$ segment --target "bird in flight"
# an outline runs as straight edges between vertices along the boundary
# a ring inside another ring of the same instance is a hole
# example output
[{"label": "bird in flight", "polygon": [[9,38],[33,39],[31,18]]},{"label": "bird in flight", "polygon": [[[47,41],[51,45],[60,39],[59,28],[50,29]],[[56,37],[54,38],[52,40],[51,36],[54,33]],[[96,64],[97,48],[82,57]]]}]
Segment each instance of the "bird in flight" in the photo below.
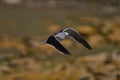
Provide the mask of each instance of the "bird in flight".
[{"label": "bird in flight", "polygon": [[80,34],[80,33],[75,30],[76,29],[70,28],[66,28],[59,31],[60,32],[54,33],[54,34],[49,36],[46,40],[43,41],[43,43],[47,43],[46,44],[55,48],[56,48],[57,51],[63,54],[67,55],[71,55],[71,53],[65,48],[64,47],[60,42],[60,41],[65,39],[66,38],[71,38],[76,42],[83,45],[85,47],[89,49],[93,49],[92,48],[88,43]]}]

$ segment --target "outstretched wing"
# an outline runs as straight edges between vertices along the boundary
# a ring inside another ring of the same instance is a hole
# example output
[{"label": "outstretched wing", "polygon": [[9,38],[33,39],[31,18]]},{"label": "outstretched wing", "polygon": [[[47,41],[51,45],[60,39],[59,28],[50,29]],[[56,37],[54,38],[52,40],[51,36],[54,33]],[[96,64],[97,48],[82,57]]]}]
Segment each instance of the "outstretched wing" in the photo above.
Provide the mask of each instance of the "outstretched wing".
[{"label": "outstretched wing", "polygon": [[58,52],[59,50],[59,52],[67,55],[71,55],[69,51],[64,48],[56,39],[52,34],[51,36],[49,36],[46,42],[48,44],[57,49]]},{"label": "outstretched wing", "polygon": [[92,48],[88,43],[80,34],[78,34],[80,33],[75,30],[70,28],[66,28],[65,30],[64,28],[64,32],[66,32],[70,35],[67,36],[69,37],[80,43],[84,46],[89,49],[93,49]]}]

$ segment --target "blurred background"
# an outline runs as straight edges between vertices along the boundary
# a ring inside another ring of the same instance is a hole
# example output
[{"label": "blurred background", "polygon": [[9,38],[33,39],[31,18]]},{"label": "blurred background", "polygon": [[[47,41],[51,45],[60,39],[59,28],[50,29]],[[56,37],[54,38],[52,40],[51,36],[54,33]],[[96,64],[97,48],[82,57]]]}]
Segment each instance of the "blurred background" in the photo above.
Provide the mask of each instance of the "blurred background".
[{"label": "blurred background", "polygon": [[[120,0],[0,0],[0,80],[120,80]],[[79,31],[84,38],[89,42],[93,49],[94,50],[88,50],[82,46],[76,44],[73,40],[67,39],[61,43],[71,52],[72,56],[68,56],[60,54],[54,49],[50,47],[45,45],[41,45],[40,42],[47,38],[49,35],[66,27],[71,27]]]}]

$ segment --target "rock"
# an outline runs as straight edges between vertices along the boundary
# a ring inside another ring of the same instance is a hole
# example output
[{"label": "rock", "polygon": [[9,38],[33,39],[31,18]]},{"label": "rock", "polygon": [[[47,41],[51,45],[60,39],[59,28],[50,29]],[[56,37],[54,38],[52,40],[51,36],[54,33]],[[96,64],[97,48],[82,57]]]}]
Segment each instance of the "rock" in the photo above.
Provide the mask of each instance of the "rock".
[{"label": "rock", "polygon": [[98,47],[103,44],[105,40],[104,37],[98,34],[94,34],[88,37],[88,42],[92,45],[90,46],[97,47]]},{"label": "rock", "polygon": [[72,40],[68,39],[64,40],[61,42],[65,47],[71,47],[73,43]]},{"label": "rock", "polygon": [[90,55],[81,57],[76,60],[76,62],[78,62],[79,64],[79,62],[83,64],[86,63],[92,63],[96,64],[94,63],[99,63],[99,64],[104,62],[105,61],[107,56],[106,53],[107,52],[105,52],[95,55]]},{"label": "rock", "polygon": [[111,63],[111,64],[102,65],[98,70],[100,73],[109,74],[107,75],[112,75],[115,70],[116,70],[116,66],[115,65]]},{"label": "rock", "polygon": [[104,25],[106,26],[101,27],[100,32],[101,30],[102,34],[106,34],[104,35],[111,33],[113,31],[113,27],[109,24]]},{"label": "rock", "polygon": [[81,34],[88,35],[93,34],[97,32],[96,28],[89,25],[81,25],[83,26],[79,26],[74,29],[78,30]]},{"label": "rock", "polygon": [[101,24],[101,22],[100,18],[96,17],[84,17],[80,18],[80,21],[93,24],[93,25],[97,26]]},{"label": "rock", "polygon": [[115,49],[111,55],[112,59],[114,64],[116,64],[116,66],[120,68],[120,51],[116,50]]},{"label": "rock", "polygon": [[43,45],[39,47],[41,51],[41,52],[51,54],[56,53],[56,50],[54,48],[47,45]]},{"label": "rock", "polygon": [[58,25],[52,25],[47,27],[47,31],[50,33],[54,33],[60,30],[60,26]]},{"label": "rock", "polygon": [[87,75],[81,75],[78,80],[94,80],[94,76],[90,74],[85,74]]},{"label": "rock", "polygon": [[72,65],[70,66],[69,66],[65,72],[66,76],[68,76],[68,78],[66,79],[71,80],[75,80],[79,78],[79,79],[82,78],[88,74],[88,73],[84,67],[85,66],[78,66]]},{"label": "rock", "polygon": [[6,65],[0,65],[0,75],[5,74],[3,75],[8,75],[12,72],[11,68]]},{"label": "rock", "polygon": [[120,43],[120,32],[119,31],[115,31],[113,32],[107,36],[107,39],[113,43],[115,43],[119,45]]}]

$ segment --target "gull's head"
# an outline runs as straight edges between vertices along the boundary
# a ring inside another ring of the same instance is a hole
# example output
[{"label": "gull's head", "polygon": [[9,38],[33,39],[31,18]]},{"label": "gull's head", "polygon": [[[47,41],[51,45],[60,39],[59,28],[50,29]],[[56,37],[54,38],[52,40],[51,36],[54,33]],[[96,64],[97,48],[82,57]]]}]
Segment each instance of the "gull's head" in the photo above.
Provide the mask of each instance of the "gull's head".
[{"label": "gull's head", "polygon": [[64,36],[67,38],[69,35],[69,33],[65,32],[64,31]]},{"label": "gull's head", "polygon": [[64,32],[64,35],[66,36],[70,35],[66,32]]}]

